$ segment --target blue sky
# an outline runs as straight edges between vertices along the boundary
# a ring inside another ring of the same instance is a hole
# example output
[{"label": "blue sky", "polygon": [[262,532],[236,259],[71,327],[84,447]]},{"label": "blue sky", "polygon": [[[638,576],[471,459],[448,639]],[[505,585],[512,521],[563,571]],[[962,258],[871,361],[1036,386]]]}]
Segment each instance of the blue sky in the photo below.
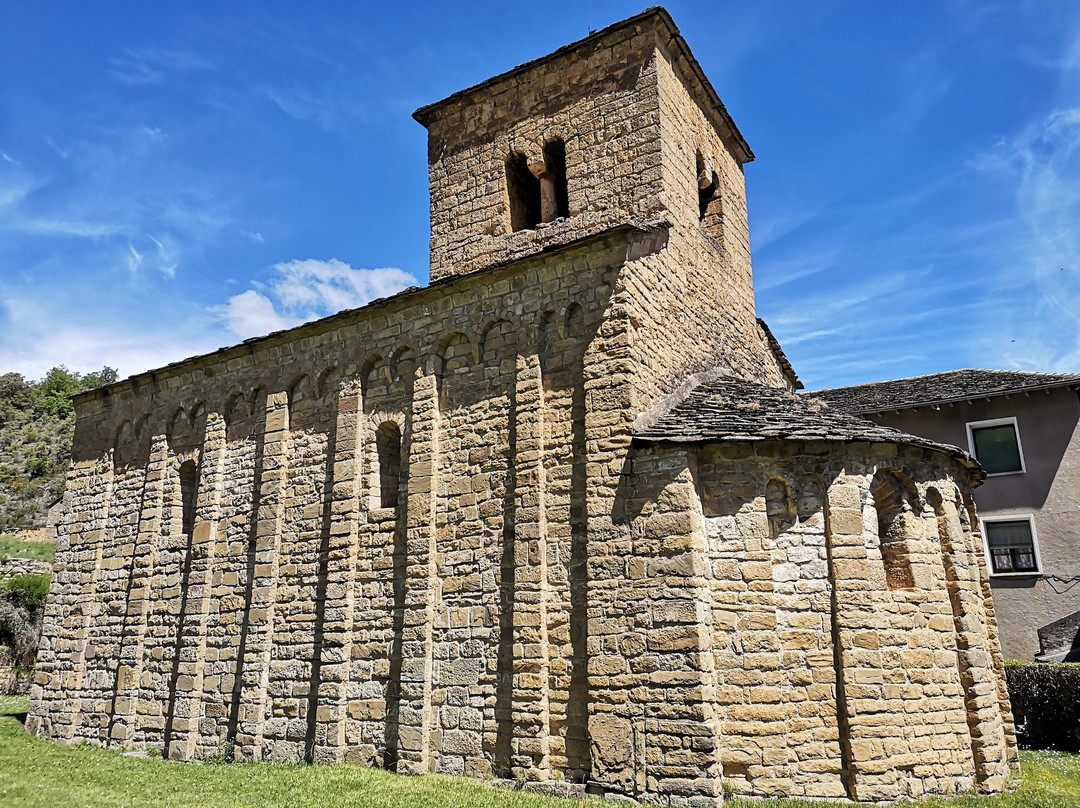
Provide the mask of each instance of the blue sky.
[{"label": "blue sky", "polygon": [[[60,362],[85,373],[112,364],[125,376],[427,281],[428,213],[425,133],[411,111],[642,10],[641,3],[320,3],[250,2],[120,3],[15,3],[0,31],[0,369],[36,378]],[[1080,371],[1080,9],[1075,2],[777,2],[712,0],[667,6],[758,158],[746,167],[758,312],[768,321],[809,389],[967,367]]]}]

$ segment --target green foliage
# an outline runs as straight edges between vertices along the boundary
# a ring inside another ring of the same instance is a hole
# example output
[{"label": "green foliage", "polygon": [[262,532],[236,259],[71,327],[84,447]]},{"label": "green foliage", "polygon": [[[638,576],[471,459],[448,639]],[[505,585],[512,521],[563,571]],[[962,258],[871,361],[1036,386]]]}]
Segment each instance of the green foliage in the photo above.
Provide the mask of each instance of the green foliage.
[{"label": "green foliage", "polygon": [[31,611],[38,611],[44,604],[48,594],[51,578],[49,574],[26,574],[14,576],[2,582],[2,593],[17,605],[21,605]]},{"label": "green foliage", "polygon": [[53,563],[55,554],[55,541],[25,541],[10,535],[0,534],[0,561],[9,558],[17,558],[28,559]]},{"label": "green foliage", "polygon": [[0,697],[0,716],[24,713],[28,712],[29,706],[29,698],[24,696],[13,696],[5,695]]},{"label": "green foliage", "polygon": [[1020,742],[1032,748],[1080,751],[1080,663],[1029,663],[1011,660],[1006,665],[1007,682]]},{"label": "green foliage", "polygon": [[0,375],[0,528],[44,525],[47,509],[61,496],[74,427],[74,412],[70,397],[78,392],[115,381],[118,375],[116,369],[105,367],[99,372],[83,375],[61,366],[52,368],[40,382],[29,381],[14,373]]}]

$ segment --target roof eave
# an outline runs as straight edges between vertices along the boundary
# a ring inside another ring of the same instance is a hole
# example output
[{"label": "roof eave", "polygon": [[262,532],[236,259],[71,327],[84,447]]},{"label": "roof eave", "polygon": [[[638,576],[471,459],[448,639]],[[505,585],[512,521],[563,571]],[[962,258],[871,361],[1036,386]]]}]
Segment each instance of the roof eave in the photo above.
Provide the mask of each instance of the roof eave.
[{"label": "roof eave", "polygon": [[548,54],[526,62],[500,74],[470,87],[456,92],[446,98],[418,108],[413,114],[413,118],[426,127],[447,107],[516,76],[575,51],[585,48],[618,31],[653,18],[660,20],[667,31],[679,54],[683,57],[691,75],[704,92],[708,102],[716,111],[728,136],[729,146],[741,164],[752,162],[755,156],[682,36],[669,13],[663,7],[655,6],[624,20],[615,23],[572,43],[559,48]]}]

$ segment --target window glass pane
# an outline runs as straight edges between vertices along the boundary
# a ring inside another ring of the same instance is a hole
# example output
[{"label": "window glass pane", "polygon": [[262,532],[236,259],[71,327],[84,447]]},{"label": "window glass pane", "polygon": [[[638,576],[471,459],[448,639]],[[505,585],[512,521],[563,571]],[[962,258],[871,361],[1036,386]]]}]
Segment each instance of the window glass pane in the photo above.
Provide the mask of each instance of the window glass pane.
[{"label": "window glass pane", "polygon": [[991,554],[991,559],[994,573],[1037,570],[1030,524],[1029,520],[990,521],[985,523],[986,538]]},{"label": "window glass pane", "polygon": [[1015,560],[1014,567],[1018,570],[1034,570],[1036,567],[1033,554],[1029,551],[1025,550],[1014,550],[1014,556]]},{"label": "window glass pane", "polygon": [[976,457],[988,474],[1021,471],[1020,455],[1015,430],[1011,423],[999,426],[978,428],[971,429]]},{"label": "window glass pane", "polygon": [[1008,551],[998,551],[996,550],[992,552],[992,557],[994,572],[1008,572],[1012,571],[1012,561],[1011,556]]}]

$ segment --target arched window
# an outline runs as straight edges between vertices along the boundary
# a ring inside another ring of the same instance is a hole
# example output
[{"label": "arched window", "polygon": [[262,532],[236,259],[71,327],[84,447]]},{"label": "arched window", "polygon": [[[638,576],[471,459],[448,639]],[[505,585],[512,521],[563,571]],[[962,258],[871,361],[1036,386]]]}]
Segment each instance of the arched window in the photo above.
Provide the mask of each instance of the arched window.
[{"label": "arched window", "polygon": [[528,166],[528,160],[526,155],[514,152],[510,155],[506,163],[506,173],[512,231],[535,228],[541,221],[541,182],[533,175]]},{"label": "arched window", "polygon": [[543,146],[543,164],[530,167],[527,156],[518,152],[512,152],[506,162],[506,179],[512,231],[535,228],[540,223],[545,223],[569,216],[569,204],[566,171],[566,153],[564,140],[554,139]]},{"label": "arched window", "polygon": [[392,508],[398,505],[401,462],[401,435],[399,427],[394,422],[385,422],[376,429],[376,447],[379,465],[379,479],[380,505],[384,508]]},{"label": "arched window", "polygon": [[198,473],[197,465],[194,460],[187,460],[179,467],[179,475],[182,515],[182,532],[186,535],[191,535],[194,529],[197,491]]},{"label": "arched window", "polygon": [[566,156],[565,145],[562,140],[556,139],[546,144],[543,149],[546,172],[541,178],[542,221],[547,222],[569,216],[569,209],[566,173]]},{"label": "arched window", "polygon": [[772,538],[776,538],[782,533],[791,528],[794,523],[795,511],[793,505],[789,487],[785,479],[775,478],[768,482],[765,492],[766,509]]}]

